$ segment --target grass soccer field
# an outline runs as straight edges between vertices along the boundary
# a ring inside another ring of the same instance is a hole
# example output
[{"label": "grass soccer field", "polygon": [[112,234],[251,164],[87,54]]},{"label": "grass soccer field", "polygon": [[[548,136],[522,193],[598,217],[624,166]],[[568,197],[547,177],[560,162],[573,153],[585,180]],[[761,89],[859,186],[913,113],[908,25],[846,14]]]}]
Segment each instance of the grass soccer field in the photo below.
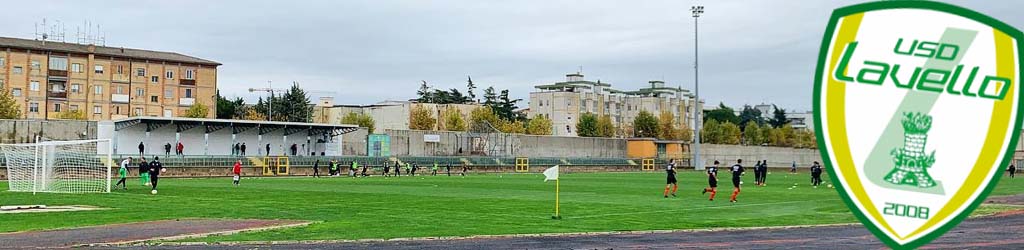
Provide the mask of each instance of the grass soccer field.
[{"label": "grass soccer field", "polygon": [[[429,176],[386,178],[378,176],[367,178],[244,178],[240,187],[231,186],[231,178],[161,179],[159,195],[149,195],[149,189],[140,185],[138,179],[131,179],[128,191],[116,191],[110,194],[41,194],[0,192],[0,204],[92,205],[111,209],[79,212],[49,213],[0,214],[0,232],[25,231],[180,218],[237,218],[306,220],[317,222],[306,227],[208,237],[199,241],[254,241],[352,239],[583,232],[773,226],[848,223],[857,222],[833,189],[809,187],[809,176],[805,173],[794,175],[777,171],[768,177],[768,187],[753,187],[753,176],[745,176],[746,185],[736,204],[727,202],[732,188],[725,177],[720,184],[724,184],[713,203],[699,193],[707,180],[701,172],[681,172],[679,198],[662,198],[665,178],[663,173],[595,173],[563,174],[561,178],[562,220],[552,220],[555,182],[542,182],[544,176],[537,174],[472,175],[467,177]],[[992,195],[1024,194],[1024,184],[1005,177]],[[1005,208],[988,206],[981,209],[989,212]],[[0,182],[0,190],[6,190],[6,183]],[[796,182],[797,188],[789,189]]]}]

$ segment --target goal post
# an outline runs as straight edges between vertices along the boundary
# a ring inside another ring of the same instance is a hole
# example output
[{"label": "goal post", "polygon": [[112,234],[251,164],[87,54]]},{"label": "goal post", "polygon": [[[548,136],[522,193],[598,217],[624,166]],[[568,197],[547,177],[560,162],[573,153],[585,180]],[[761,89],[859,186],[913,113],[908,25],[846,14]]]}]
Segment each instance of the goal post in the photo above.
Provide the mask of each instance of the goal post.
[{"label": "goal post", "polygon": [[98,140],[49,141],[26,144],[0,144],[3,158],[2,164],[7,167],[9,191],[20,192],[81,193],[101,193],[110,192],[114,163],[112,157],[112,145],[108,138]]}]

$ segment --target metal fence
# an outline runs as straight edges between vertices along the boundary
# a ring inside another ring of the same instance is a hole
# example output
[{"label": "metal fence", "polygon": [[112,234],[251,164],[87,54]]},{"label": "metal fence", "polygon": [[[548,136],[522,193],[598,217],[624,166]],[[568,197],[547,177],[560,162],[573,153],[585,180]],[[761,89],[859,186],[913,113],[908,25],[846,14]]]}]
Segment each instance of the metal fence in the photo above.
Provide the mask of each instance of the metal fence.
[{"label": "metal fence", "polygon": [[[443,166],[449,164],[456,166],[468,165],[485,167],[490,166],[515,166],[516,157],[477,157],[439,156],[407,156],[385,157],[357,156],[288,156],[290,167],[305,167],[312,166],[319,159],[322,167],[332,160],[346,164],[355,161],[362,165],[377,167],[383,166],[384,162],[399,161],[403,163],[411,163],[423,166],[429,166],[436,163]],[[241,160],[247,166],[251,165],[251,160],[262,160],[264,156],[160,156],[160,161],[164,167],[231,167],[236,160]],[[562,158],[530,157],[529,164],[535,166],[550,166],[555,165],[574,166],[640,166],[640,159],[618,158]],[[138,155],[122,154],[113,156],[117,162],[128,157],[138,159]],[[664,164],[666,161],[658,160],[656,164]],[[153,157],[147,155],[147,160],[152,161]]]}]

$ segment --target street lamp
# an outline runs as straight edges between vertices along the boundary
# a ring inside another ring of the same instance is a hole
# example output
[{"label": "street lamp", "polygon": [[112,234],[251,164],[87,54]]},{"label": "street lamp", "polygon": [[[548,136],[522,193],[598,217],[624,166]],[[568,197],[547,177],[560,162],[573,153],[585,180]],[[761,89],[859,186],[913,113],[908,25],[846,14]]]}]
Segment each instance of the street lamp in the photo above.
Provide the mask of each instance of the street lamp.
[{"label": "street lamp", "polygon": [[703,169],[703,163],[700,154],[700,136],[702,121],[701,115],[703,111],[700,104],[699,86],[698,69],[699,71],[698,56],[698,19],[704,11],[704,6],[692,6],[691,9],[692,15],[694,19],[694,40],[695,38],[694,47],[694,58],[695,100],[694,106],[695,114],[695,140],[694,147],[695,167],[697,169]]}]

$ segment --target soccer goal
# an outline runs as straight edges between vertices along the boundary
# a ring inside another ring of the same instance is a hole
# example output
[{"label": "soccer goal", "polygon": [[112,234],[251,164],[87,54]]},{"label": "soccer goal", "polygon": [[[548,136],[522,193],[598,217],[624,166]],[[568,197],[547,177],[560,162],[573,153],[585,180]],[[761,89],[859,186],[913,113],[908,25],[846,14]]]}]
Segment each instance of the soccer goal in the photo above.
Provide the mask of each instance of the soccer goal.
[{"label": "soccer goal", "polygon": [[112,168],[114,164],[111,157],[112,147],[110,140],[49,141],[27,144],[0,144],[3,158],[2,162],[7,168],[9,191],[22,192],[81,193],[93,193],[110,192]]}]

